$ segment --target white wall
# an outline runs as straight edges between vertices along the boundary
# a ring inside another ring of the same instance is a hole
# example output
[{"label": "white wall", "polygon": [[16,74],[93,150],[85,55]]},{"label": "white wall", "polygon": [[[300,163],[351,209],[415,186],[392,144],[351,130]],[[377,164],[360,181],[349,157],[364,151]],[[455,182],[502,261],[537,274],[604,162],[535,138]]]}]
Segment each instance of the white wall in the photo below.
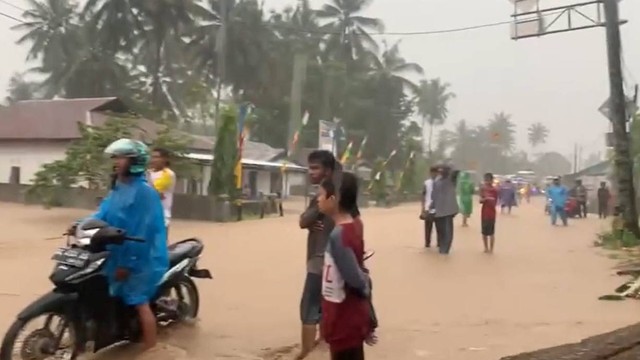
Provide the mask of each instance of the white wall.
[{"label": "white wall", "polygon": [[23,184],[30,184],[36,173],[44,164],[64,159],[65,155],[65,151],[69,143],[67,142],[41,141],[10,141],[0,140],[0,183],[8,183],[11,171],[11,167],[15,166],[20,167],[20,182]]},{"label": "white wall", "polygon": [[271,172],[267,170],[258,170],[257,173],[257,191],[258,193],[262,192],[264,194],[270,194],[271,192]]}]

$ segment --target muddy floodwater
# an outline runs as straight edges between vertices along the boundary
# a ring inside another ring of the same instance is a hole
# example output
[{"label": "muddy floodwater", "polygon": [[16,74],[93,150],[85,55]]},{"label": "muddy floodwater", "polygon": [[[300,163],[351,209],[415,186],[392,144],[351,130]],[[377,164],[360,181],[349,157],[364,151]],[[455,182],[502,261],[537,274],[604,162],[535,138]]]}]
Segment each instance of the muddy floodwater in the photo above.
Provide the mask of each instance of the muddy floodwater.
[{"label": "muddy floodwater", "polygon": [[[452,254],[445,258],[423,248],[423,224],[418,219],[418,204],[409,204],[390,209],[364,209],[363,216],[367,246],[377,252],[368,263],[375,283],[374,299],[380,322],[379,345],[367,349],[367,359],[495,360],[502,356],[573,341],[635,322],[640,306],[636,301],[611,302],[599,301],[598,296],[609,293],[625,279],[613,275],[615,262],[601,250],[592,248],[595,234],[607,225],[595,218],[571,221],[569,227],[551,227],[543,212],[543,202],[534,202],[515,209],[513,215],[498,217],[496,253],[492,255],[482,254],[478,208],[467,229],[460,227],[457,219]],[[163,330],[161,347],[143,358],[158,360],[171,359],[291,359],[299,334],[298,305],[305,269],[306,233],[297,227],[297,214],[304,206],[299,202],[286,203],[286,217],[227,224],[174,221],[171,228],[171,240],[197,236],[207,245],[200,265],[213,270],[214,281],[198,281],[201,298],[200,319],[194,324]],[[0,327],[2,334],[23,306],[51,288],[47,278],[53,265],[49,259],[53,250],[64,243],[62,239],[53,239],[74,219],[87,214],[83,211],[64,209],[45,210],[37,207],[0,203],[0,270]],[[135,358],[130,346],[100,354],[99,360]],[[321,349],[309,359],[328,359],[326,352]]]}]

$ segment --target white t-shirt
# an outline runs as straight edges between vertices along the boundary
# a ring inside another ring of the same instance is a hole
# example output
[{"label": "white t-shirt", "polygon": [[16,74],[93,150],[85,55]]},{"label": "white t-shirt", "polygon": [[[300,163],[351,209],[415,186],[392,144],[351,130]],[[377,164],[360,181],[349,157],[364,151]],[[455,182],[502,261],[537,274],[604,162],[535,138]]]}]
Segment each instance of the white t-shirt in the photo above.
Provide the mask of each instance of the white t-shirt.
[{"label": "white t-shirt", "polygon": [[[432,202],[432,196],[434,180],[430,178],[424,182],[425,190],[425,211],[429,211],[430,206]],[[431,210],[431,212],[435,212],[435,210]]]},{"label": "white t-shirt", "polygon": [[165,225],[168,226],[171,218],[171,211],[173,200],[173,195],[175,187],[176,177],[175,173],[170,168],[164,168],[163,170],[155,171],[149,171],[150,182],[156,190],[164,196],[162,200],[163,210],[164,208]]},{"label": "white t-shirt", "polygon": [[345,285],[345,281],[338,269],[334,259],[330,252],[326,250],[324,259],[325,263],[323,269],[322,296],[328,301],[335,303],[341,303],[346,299]]}]

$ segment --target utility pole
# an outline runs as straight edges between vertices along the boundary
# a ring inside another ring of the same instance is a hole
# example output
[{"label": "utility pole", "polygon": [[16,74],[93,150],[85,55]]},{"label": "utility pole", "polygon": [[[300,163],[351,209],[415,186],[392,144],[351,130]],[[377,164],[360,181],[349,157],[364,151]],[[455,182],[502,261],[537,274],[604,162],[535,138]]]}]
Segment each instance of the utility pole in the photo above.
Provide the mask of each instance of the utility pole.
[{"label": "utility pole", "polygon": [[[601,27],[606,27],[606,34],[610,91],[610,97],[608,101],[608,117],[611,122],[613,131],[614,163],[613,167],[618,189],[618,204],[621,210],[625,229],[640,239],[640,229],[638,225],[638,215],[636,205],[636,195],[633,178],[633,164],[630,153],[630,141],[627,129],[626,98],[624,92],[621,57],[620,25],[627,22],[619,18],[618,0],[591,0],[569,5],[556,6],[551,8],[541,9],[538,0],[518,0],[514,0],[515,9],[513,14],[514,22],[512,30],[512,40],[534,37],[540,37],[551,34]],[[596,15],[588,16],[588,10],[593,10]],[[567,19],[565,24],[561,19]]]},{"label": "utility pole", "polygon": [[630,141],[627,129],[626,98],[624,91],[624,86],[621,62],[621,44],[618,0],[604,0],[604,9],[606,25],[606,31],[610,87],[610,98],[611,120],[615,142],[614,143],[615,154],[614,159],[614,169],[619,191],[618,202],[623,212],[624,228],[633,233],[636,237],[640,239],[640,229],[638,225],[638,216],[636,206],[636,195],[633,178],[633,164],[630,152]]},{"label": "utility pole", "polygon": [[573,172],[574,174],[578,172],[578,144],[576,143],[574,143],[573,160]]}]

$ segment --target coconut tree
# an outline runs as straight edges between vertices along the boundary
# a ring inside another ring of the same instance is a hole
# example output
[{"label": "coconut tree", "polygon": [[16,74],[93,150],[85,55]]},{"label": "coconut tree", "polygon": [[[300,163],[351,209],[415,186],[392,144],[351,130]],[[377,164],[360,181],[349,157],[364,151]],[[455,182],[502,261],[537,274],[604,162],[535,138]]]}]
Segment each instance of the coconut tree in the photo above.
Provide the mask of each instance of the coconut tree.
[{"label": "coconut tree", "polygon": [[515,137],[516,134],[515,125],[511,120],[511,116],[503,112],[495,113],[488,123],[488,127],[490,139],[490,142],[499,149],[501,153],[505,155],[511,153],[514,149],[516,140]]},{"label": "coconut tree", "polygon": [[22,14],[24,22],[11,28],[24,33],[17,41],[18,45],[30,44],[27,60],[41,60],[42,66],[48,69],[54,68],[57,64],[61,63],[69,52],[75,46],[74,36],[77,29],[77,15],[72,4],[66,0],[28,0],[29,9]]},{"label": "coconut tree", "polygon": [[531,124],[528,129],[528,141],[530,145],[534,148],[545,143],[547,139],[549,134],[549,130],[543,123],[537,122],[538,123]]},{"label": "coconut tree", "polygon": [[368,51],[377,51],[377,43],[371,36],[370,32],[381,32],[384,28],[382,21],[379,19],[363,16],[362,12],[371,4],[372,0],[331,0],[329,3],[325,4],[317,11],[316,15],[319,20],[323,22],[321,30],[329,34],[326,39],[325,48],[328,54],[342,61],[349,62],[363,55]]},{"label": "coconut tree", "polygon": [[417,110],[422,119],[423,130],[428,125],[429,129],[427,141],[427,149],[430,154],[432,151],[432,144],[434,127],[443,125],[447,118],[448,114],[448,105],[450,100],[455,97],[455,94],[449,91],[450,86],[448,83],[444,83],[439,79],[434,79],[430,80],[422,80],[419,85],[418,89],[417,104]]}]

